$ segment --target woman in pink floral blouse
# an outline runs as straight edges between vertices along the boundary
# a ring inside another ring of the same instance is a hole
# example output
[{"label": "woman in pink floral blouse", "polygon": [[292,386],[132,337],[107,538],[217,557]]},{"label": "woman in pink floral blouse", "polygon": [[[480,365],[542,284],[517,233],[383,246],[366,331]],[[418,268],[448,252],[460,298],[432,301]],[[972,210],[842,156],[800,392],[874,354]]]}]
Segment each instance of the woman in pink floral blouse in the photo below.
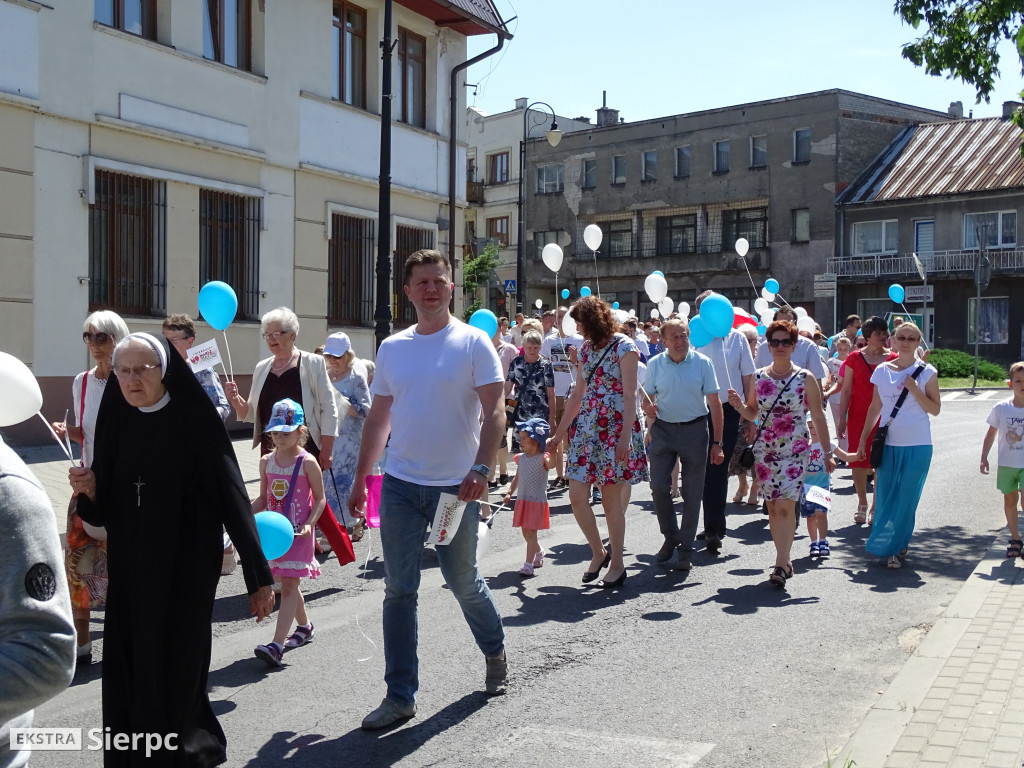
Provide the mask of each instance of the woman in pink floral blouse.
[{"label": "woman in pink floral blouse", "polygon": [[[628,486],[649,480],[647,460],[637,406],[637,374],[639,355],[634,342],[626,336],[615,332],[616,324],[606,303],[592,296],[579,299],[570,312],[585,340],[581,354],[581,375],[565,406],[564,415],[548,442],[556,445],[567,433],[570,445],[565,476],[569,479],[569,495],[575,518],[592,549],[592,559],[582,579],[585,584],[594,581],[604,567],[609,567],[601,586],[609,588],[620,587],[626,578],[623,551]],[[594,484],[602,486],[602,503],[608,528],[609,549],[604,546],[590,502],[590,487]]]},{"label": "woman in pink floral blouse", "polygon": [[800,499],[810,443],[806,420],[809,413],[825,453],[826,470],[831,473],[835,467],[827,424],[822,407],[822,393],[814,377],[792,363],[791,356],[799,336],[797,327],[789,321],[775,321],[767,328],[766,337],[772,357],[772,364],[755,372],[755,392],[750,401],[744,404],[736,391],[729,389],[729,401],[745,420],[757,420],[762,431],[753,446],[756,461],[755,470],[769,515],[769,524],[777,555],[769,577],[772,583],[782,586],[794,575],[790,549],[794,540],[796,507]]}]

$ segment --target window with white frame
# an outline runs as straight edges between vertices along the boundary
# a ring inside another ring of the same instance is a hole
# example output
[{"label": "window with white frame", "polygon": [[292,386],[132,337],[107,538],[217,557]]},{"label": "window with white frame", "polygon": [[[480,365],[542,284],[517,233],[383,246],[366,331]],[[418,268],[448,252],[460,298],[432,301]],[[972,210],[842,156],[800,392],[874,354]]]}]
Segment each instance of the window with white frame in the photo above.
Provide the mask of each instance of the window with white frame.
[{"label": "window with white frame", "polygon": [[590,158],[582,160],[582,189],[592,189],[596,188],[597,169],[596,159]]},{"label": "window with white frame", "polygon": [[537,186],[536,191],[541,194],[549,194],[563,191],[563,184],[564,166],[561,164],[540,165],[537,169]]},{"label": "window with white frame", "polygon": [[713,167],[714,173],[727,173],[730,169],[730,140],[720,140],[714,142],[713,147],[714,155],[713,157],[714,163]]},{"label": "window with white frame", "polygon": [[690,176],[691,147],[687,145],[675,147],[675,178],[685,178]]},{"label": "window with white frame", "polygon": [[793,139],[793,162],[798,163],[802,163],[809,162],[811,158],[811,130],[808,128],[794,130]]},{"label": "window with white frame", "polygon": [[759,136],[750,136],[750,168],[764,168],[767,164],[767,136],[761,135]]},{"label": "window with white frame", "polygon": [[852,255],[891,254],[896,253],[898,248],[898,220],[884,220],[880,221],[862,222],[854,223],[852,227]]},{"label": "window with white frame", "polygon": [[809,229],[809,208],[792,209],[792,238],[793,242],[807,242],[810,240]]},{"label": "window with white frame", "polygon": [[964,249],[977,249],[979,242],[983,242],[987,248],[1016,247],[1016,225],[1017,215],[1016,211],[1000,211],[964,215]]},{"label": "window with white frame", "polygon": [[626,157],[623,155],[615,155],[612,159],[612,184],[624,184],[626,181]]},{"label": "window with white frame", "polygon": [[980,312],[976,314],[978,298],[972,297],[968,298],[967,317],[968,332],[967,344],[975,344],[976,327],[980,329],[978,336],[978,344],[1009,344],[1009,297],[981,297]]},{"label": "window with white frame", "polygon": [[541,260],[544,246],[551,243],[558,244],[559,235],[558,231],[553,230],[551,231],[534,231],[534,237],[535,259]]},{"label": "window with white frame", "polygon": [[642,164],[642,181],[647,182],[655,181],[657,177],[657,154],[656,150],[648,150],[643,153]]}]

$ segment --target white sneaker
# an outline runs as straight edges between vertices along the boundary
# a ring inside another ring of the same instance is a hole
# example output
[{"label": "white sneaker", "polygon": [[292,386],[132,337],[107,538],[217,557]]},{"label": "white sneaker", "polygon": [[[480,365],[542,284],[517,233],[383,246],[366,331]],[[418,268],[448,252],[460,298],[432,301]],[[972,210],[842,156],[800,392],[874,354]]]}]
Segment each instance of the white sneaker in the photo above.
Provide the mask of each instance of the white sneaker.
[{"label": "white sneaker", "polygon": [[221,576],[225,576],[234,572],[237,567],[237,562],[234,550],[230,551],[225,550],[223,554],[222,565],[220,573]]},{"label": "white sneaker", "polygon": [[88,642],[82,645],[77,646],[76,658],[80,659],[85,658],[91,656],[92,650],[92,642],[88,640]]}]

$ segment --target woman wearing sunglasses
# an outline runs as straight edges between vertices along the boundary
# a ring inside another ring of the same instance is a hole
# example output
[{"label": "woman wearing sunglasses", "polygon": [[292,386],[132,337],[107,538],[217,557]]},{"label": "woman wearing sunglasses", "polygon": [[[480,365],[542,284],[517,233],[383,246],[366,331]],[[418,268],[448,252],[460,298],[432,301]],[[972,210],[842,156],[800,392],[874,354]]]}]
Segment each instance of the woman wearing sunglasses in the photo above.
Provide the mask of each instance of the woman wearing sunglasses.
[{"label": "woman wearing sunglasses", "polygon": [[799,336],[797,326],[788,321],[774,321],[766,330],[766,342],[772,357],[771,364],[755,371],[755,391],[745,404],[735,390],[729,389],[729,402],[745,420],[757,422],[761,430],[753,445],[756,474],[769,516],[769,525],[776,550],[776,560],[768,579],[779,587],[794,575],[791,552],[796,526],[796,507],[799,502],[811,443],[806,422],[809,413],[820,443],[825,449],[825,470],[831,474],[835,466],[830,445],[828,426],[822,408],[822,392],[812,373],[793,364],[791,357]]},{"label": "woman wearing sunglasses", "polygon": [[[56,421],[51,425],[60,439],[66,436],[82,445],[82,465],[89,468],[92,464],[97,414],[111,370],[111,361],[115,345],[130,333],[123,319],[113,311],[101,310],[89,315],[83,325],[82,338],[95,365],[90,370],[77,374],[72,385],[75,426]],[[72,498],[68,512],[65,567],[71,595],[74,624],[76,629],[78,658],[89,658],[92,650],[90,635],[90,610],[105,603],[107,575],[105,531],[84,525],[77,512],[76,498]]]}]

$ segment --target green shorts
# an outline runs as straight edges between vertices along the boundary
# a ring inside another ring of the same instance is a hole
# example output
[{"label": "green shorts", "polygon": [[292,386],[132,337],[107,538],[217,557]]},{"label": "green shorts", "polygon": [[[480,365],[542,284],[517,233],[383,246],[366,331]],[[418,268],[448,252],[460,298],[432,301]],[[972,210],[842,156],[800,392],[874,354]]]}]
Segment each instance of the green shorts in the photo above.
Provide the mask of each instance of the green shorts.
[{"label": "green shorts", "polygon": [[999,491],[1005,495],[1018,492],[1020,490],[1024,489],[1024,469],[1018,468],[999,466],[997,470],[996,484]]}]

